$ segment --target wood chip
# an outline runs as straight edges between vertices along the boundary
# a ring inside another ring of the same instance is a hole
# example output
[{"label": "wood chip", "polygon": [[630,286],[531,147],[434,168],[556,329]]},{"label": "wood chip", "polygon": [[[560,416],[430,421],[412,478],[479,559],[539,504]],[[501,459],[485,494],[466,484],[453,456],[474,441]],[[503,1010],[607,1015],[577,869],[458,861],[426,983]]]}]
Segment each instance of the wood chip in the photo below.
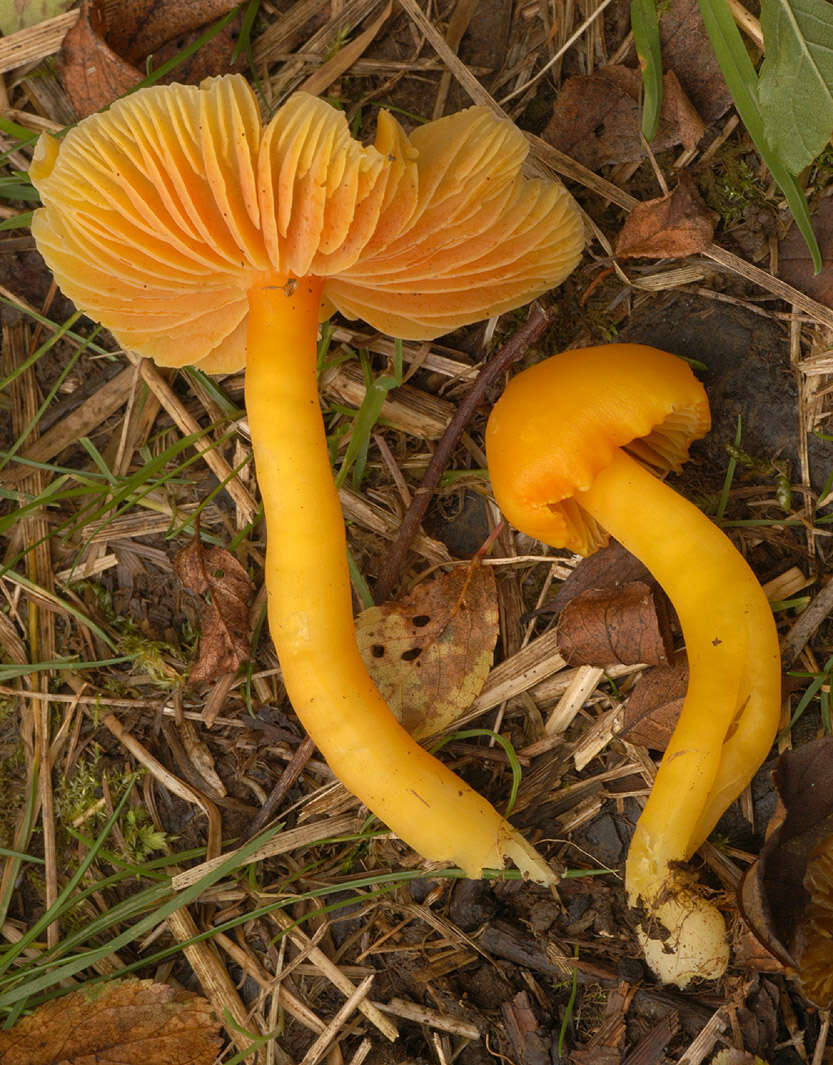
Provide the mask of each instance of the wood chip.
[{"label": "wood chip", "polygon": [[[322,839],[343,835],[357,831],[361,825],[361,819],[352,814],[338,819],[310,824],[303,827],[282,832],[250,855],[245,861],[246,865],[297,849],[309,847]],[[179,892],[192,885],[234,855],[236,851],[229,851],[172,877],[172,889]]]},{"label": "wood chip", "polygon": [[350,996],[324,1031],[317,1038],[310,1047],[302,1059],[300,1065],[316,1065],[321,1060],[347,1020],[362,1001],[366,998],[376,974],[370,974],[361,983]]},{"label": "wood chip", "polygon": [[382,1012],[447,1032],[471,1040],[477,1040],[481,1038],[481,1033],[476,1025],[431,1008],[394,997],[388,1003],[374,1002],[375,1006]]},{"label": "wood chip", "polygon": [[572,680],[545,724],[545,734],[550,735],[558,735],[566,730],[604,677],[605,671],[602,667],[582,666],[576,669]]},{"label": "wood chip", "polygon": [[0,74],[30,63],[34,63],[55,53],[60,49],[63,39],[79,18],[79,10],[72,10],[0,39]]},{"label": "wood chip", "polygon": [[[394,428],[424,440],[435,440],[442,436],[451,420],[455,407],[449,402],[410,385],[403,385],[387,393],[379,417]],[[321,383],[325,396],[334,397],[346,405],[358,408],[367,394],[362,369],[352,361],[324,373]]]}]

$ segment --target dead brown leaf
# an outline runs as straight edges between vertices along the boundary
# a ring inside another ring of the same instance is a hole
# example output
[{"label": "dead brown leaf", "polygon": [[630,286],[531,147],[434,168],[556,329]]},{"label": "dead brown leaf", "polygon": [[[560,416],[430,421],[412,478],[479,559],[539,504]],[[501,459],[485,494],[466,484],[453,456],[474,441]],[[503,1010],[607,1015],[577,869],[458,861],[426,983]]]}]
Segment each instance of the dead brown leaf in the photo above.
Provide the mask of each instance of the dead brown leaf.
[{"label": "dead brown leaf", "polygon": [[105,12],[108,43],[129,62],[140,67],[148,55],[157,53],[165,44],[181,41],[180,47],[184,46],[188,34],[203,29],[220,18],[236,5],[230,0],[133,0],[126,4],[123,0],[98,0],[98,5]]},{"label": "dead brown leaf", "polygon": [[101,109],[136,85],[143,76],[132,65],[117,55],[107,44],[105,38],[106,30],[101,12],[87,0],[82,0],[79,19],[64,38],[60,53],[60,64],[65,88],[79,117],[84,117]]},{"label": "dead brown leaf", "polygon": [[612,589],[591,588],[577,596],[562,610],[557,629],[559,651],[569,665],[592,665],[603,667],[614,663],[631,664],[667,664],[672,650],[671,634],[662,596],[655,598],[649,585],[641,581],[633,581]]},{"label": "dead brown leaf", "polygon": [[663,65],[674,72],[687,96],[700,116],[708,123],[716,122],[732,105],[732,99],[707,35],[697,0],[672,0],[663,4],[660,31]]},{"label": "dead brown leaf", "polygon": [[126,979],[75,992],[42,1005],[7,1031],[0,1031],[0,1060],[5,1065],[94,1065],[106,1062],[112,1065],[212,1065],[221,1046],[219,1027],[206,1000],[192,993],[148,980]]},{"label": "dead brown leaf", "polygon": [[546,602],[542,612],[559,613],[576,596],[589,589],[614,589],[630,581],[642,581],[654,587],[658,586],[645,565],[618,542],[612,539],[607,546],[582,559],[560,586],[554,596]]},{"label": "dead brown leaf", "polygon": [[[117,0],[82,0],[79,19],[64,39],[60,59],[64,84],[78,114],[83,117],[107,106],[144,79],[147,59],[152,56],[153,66],[157,68],[182,50],[213,22],[237,5],[230,0],[134,0],[129,5]],[[205,77],[238,69],[240,64],[231,62],[240,18],[235,18],[208,43],[160,81],[198,83]]]},{"label": "dead brown leaf", "polygon": [[680,652],[668,665],[655,667],[645,672],[636,683],[625,707],[622,728],[619,735],[633,743],[640,744],[653,750],[664,751],[679,718],[688,685],[689,676],[687,658],[684,652]]},{"label": "dead brown leaf", "polygon": [[812,217],[813,229],[818,241],[823,263],[821,271],[816,275],[805,241],[794,223],[779,245],[779,277],[826,306],[833,307],[833,200],[827,198],[822,201]]},{"label": "dead brown leaf", "polygon": [[833,893],[833,793],[829,787],[833,772],[833,737],[825,736],[781,755],[772,776],[781,801],[758,860],[746,873],[738,895],[744,917],[767,948],[787,965],[795,969],[806,997],[823,1008],[833,1007],[833,911],[830,900]]},{"label": "dead brown leaf", "polygon": [[202,631],[197,662],[190,672],[189,681],[195,684],[210,682],[225,674],[236,671],[250,656],[251,632],[249,622],[249,607],[253,586],[246,571],[230,553],[223,548],[203,546],[198,528],[191,543],[176,556],[174,564],[177,575],[184,586],[199,596]]},{"label": "dead brown leaf", "polygon": [[[545,140],[592,170],[609,164],[641,160],[646,153],[640,134],[641,124],[640,104],[641,78],[639,71],[623,66],[612,65],[599,68],[590,75],[567,78],[555,102],[553,116],[543,134]],[[692,149],[703,135],[704,126],[673,73],[669,70],[664,77],[663,102],[657,134],[651,143],[652,150],[661,151],[679,144]]]},{"label": "dead brown leaf", "polygon": [[495,580],[490,568],[477,564],[470,568],[459,568],[419,584],[412,593],[401,600],[363,611],[357,618],[356,630],[360,651],[370,673],[395,715],[416,738],[431,736],[454,722],[470,705],[481,690],[490,669],[498,631],[498,616]]},{"label": "dead brown leaf", "polygon": [[718,215],[707,207],[700,196],[693,179],[683,170],[679,175],[677,187],[665,196],[638,204],[627,217],[618,238],[615,253],[617,257],[681,258],[704,251],[712,242]]}]

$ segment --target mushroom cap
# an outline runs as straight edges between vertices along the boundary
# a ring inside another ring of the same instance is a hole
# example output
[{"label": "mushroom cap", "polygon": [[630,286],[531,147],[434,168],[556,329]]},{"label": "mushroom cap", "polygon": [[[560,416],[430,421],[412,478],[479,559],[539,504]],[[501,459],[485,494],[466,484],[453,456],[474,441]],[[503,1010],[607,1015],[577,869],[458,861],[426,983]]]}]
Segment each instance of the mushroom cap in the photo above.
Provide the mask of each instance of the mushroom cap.
[{"label": "mushroom cap", "polygon": [[486,446],[492,487],[501,510],[516,528],[552,546],[589,554],[607,542],[606,534],[575,500],[576,494],[588,490],[597,474],[609,463],[618,447],[660,472],[678,471],[686,460],[691,442],[709,432],[710,416],[706,392],[683,359],[654,348],[635,344],[613,344],[567,351],[538,363],[514,377],[493,409],[486,429]]},{"label": "mushroom cap", "polygon": [[167,365],[196,364],[207,371],[228,371],[244,365],[249,290],[263,275],[323,277],[322,318],[336,309],[404,339],[429,339],[463,325],[521,305],[562,281],[578,262],[584,243],[583,221],[573,200],[560,183],[529,180],[519,175],[528,144],[516,126],[479,106],[419,127],[409,138],[391,114],[380,112],[374,145],[364,146],[351,137],[344,113],[305,93],[295,93],[262,129],[255,95],[241,75],[208,79],[200,86],[172,85],[143,89],[115,103],[109,111],[86,118],[59,142],[45,134],[39,141],[29,173],[45,205],[34,215],[32,232],[59,285],[77,306],[106,325],[122,344]]}]

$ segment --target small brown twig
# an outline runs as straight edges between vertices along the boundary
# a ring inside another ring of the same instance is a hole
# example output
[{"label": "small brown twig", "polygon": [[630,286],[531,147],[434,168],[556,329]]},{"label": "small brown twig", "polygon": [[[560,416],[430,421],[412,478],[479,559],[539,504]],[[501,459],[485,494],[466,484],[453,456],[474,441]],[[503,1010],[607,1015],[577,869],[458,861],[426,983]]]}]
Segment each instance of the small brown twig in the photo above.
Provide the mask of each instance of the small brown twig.
[{"label": "small brown twig", "polygon": [[293,755],[268,797],[250,826],[249,832],[250,838],[257,834],[269,821],[283,798],[298,778],[315,750],[315,745],[310,738],[306,736]]},{"label": "small brown twig", "polygon": [[491,385],[546,331],[552,319],[552,312],[544,311],[536,302],[531,309],[528,319],[503,346],[486,363],[459,405],[454,416],[438,443],[421,483],[414,493],[412,503],[404,515],[397,537],[386,556],[374,593],[377,604],[389,598],[398,580],[406,555],[423,519],[432,496],[462,434]]}]

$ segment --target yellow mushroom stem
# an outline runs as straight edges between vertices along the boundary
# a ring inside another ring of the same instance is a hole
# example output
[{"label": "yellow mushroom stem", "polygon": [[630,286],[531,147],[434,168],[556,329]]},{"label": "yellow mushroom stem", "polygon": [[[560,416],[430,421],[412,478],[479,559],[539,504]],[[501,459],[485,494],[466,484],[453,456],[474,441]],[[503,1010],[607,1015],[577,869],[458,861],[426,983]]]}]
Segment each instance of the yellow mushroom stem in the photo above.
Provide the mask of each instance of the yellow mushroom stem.
[{"label": "yellow mushroom stem", "polygon": [[[669,933],[665,945],[681,946],[677,960],[661,957],[668,950],[660,945],[652,955],[649,927],[642,934],[651,967],[679,964],[679,970],[667,982],[685,983],[691,975],[718,975],[724,967],[728,949],[721,915],[690,888],[688,880],[677,872],[674,864],[688,859],[701,844],[727,806],[740,794],[768,753],[778,727],[780,712],[780,658],[776,629],[768,601],[753,573],[725,535],[694,506],[669,488],[620,449],[587,490],[577,495],[579,505],[647,565],[669,596],[680,618],[689,664],[690,681],[682,712],[633,837],[626,866],[626,886],[631,904],[641,904]],[[690,961],[691,941],[705,936],[706,970]]]},{"label": "yellow mushroom stem", "polygon": [[427,860],[456,862],[468,876],[479,877],[484,869],[501,868],[508,857],[535,882],[553,885],[557,878],[546,862],[490,804],[409,736],[393,715],[365,669],[355,638],[343,517],[329,462],[316,378],[317,330],[322,284],[318,278],[288,279],[266,275],[250,291],[247,347],[246,404],[268,535],[265,573],[270,631],[279,657],[284,683],[296,713],[339,780],[404,841]]}]

